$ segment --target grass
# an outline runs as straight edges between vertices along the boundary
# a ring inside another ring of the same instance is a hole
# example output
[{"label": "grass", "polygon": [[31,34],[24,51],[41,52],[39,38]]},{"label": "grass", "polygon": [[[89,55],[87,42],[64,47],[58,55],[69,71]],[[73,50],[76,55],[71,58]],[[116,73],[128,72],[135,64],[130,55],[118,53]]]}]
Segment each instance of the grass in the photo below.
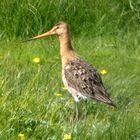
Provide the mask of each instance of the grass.
[{"label": "grass", "polygon": [[[113,139],[117,140],[140,139],[140,128],[139,124],[140,120],[139,108],[140,104],[139,87],[139,78],[140,72],[139,70],[140,64],[138,63],[140,59],[139,55],[140,49],[134,49],[138,44],[136,42],[135,46],[128,48],[127,45],[134,45],[129,42],[133,37],[128,35],[124,40],[120,38],[102,37],[90,39],[80,37],[73,39],[73,44],[78,53],[88,60],[90,63],[95,65],[98,70],[106,69],[109,74],[102,76],[102,77],[106,87],[112,98],[117,105],[117,109],[114,109],[101,103],[97,103],[91,100],[88,101],[87,106],[84,101],[80,102],[79,106],[81,114],[80,120],[76,122],[73,120],[74,112],[73,108],[74,106],[73,98],[71,96],[63,87],[60,74],[61,72],[61,65],[58,52],[59,48],[58,40],[54,37],[37,41],[26,43],[20,43],[19,41],[3,42],[0,45],[1,67],[0,79],[1,83],[0,108],[0,135],[1,139],[17,139],[17,136],[20,132],[25,134],[27,139],[33,140],[36,139],[62,139],[65,133],[70,133],[73,139]],[[31,60],[35,57],[39,57],[41,60],[40,64],[36,64]],[[55,93],[62,93],[61,97],[55,96]],[[116,42],[115,40],[121,40]],[[118,47],[116,46],[124,46],[122,47]]]},{"label": "grass", "polygon": [[4,0],[1,0],[0,5],[0,12],[1,10],[0,17],[0,38],[5,38],[5,39],[9,38],[13,39],[14,38],[20,37],[24,38],[28,36],[32,36],[38,33],[44,32],[50,28],[55,23],[61,20],[66,20],[69,24],[72,30],[71,31],[76,35],[81,33],[81,29],[85,32],[90,29],[91,32],[96,36],[106,34],[117,34],[118,30],[122,29],[126,31],[131,31],[131,30],[135,31],[139,26],[140,20],[140,5],[139,0],[105,0],[107,1],[101,0],[89,0],[85,2],[84,0],[79,1],[73,0],[70,1],[66,0],[54,0],[56,1],[50,0],[37,0],[36,2],[32,0],[23,0],[25,1],[17,0],[8,1]]},{"label": "grass", "polygon": [[[140,31],[139,27],[140,19],[139,0],[116,0],[112,1],[108,0],[99,0],[77,1],[73,0],[69,1],[51,1],[37,0],[36,2],[31,0],[19,1],[15,0],[11,1],[1,0],[0,3],[0,75],[0,139],[5,140],[9,140],[22,139],[17,137],[21,132],[25,135],[24,139],[31,140],[59,140],[63,139],[65,134],[70,134],[73,140],[88,140],[92,139],[97,140],[101,139],[104,140],[140,140],[140,99],[139,90],[140,80],[139,76],[140,60]],[[61,63],[59,55],[59,43],[57,37],[50,37],[36,41],[22,43],[20,42],[26,38],[48,30],[55,23],[60,20],[64,20],[68,22],[71,30],[72,39],[72,43],[76,51],[80,55],[96,67],[98,71],[105,69],[108,73],[102,76],[105,86],[110,95],[117,106],[116,110],[104,104],[90,100],[86,104],[83,100],[79,104],[80,117],[79,121],[74,121],[74,101],[71,95],[64,88],[61,79]],[[39,64],[34,63],[33,59],[37,57],[41,58]]]}]

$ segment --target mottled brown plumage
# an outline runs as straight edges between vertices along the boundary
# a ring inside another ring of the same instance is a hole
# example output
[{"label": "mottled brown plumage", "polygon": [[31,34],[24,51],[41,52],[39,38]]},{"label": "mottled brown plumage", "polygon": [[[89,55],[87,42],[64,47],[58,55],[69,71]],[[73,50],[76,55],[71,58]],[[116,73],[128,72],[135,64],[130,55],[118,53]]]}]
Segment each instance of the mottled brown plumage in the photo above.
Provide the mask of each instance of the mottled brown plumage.
[{"label": "mottled brown plumage", "polygon": [[[83,96],[80,96],[77,94],[78,95],[74,98],[78,101],[80,97],[82,98],[83,97],[84,99],[89,98],[98,100],[108,104],[113,105],[112,101],[110,100],[108,95],[103,85],[103,83],[100,76],[96,70],[93,66],[89,64],[78,56],[75,57],[75,58],[67,63],[64,68],[64,73],[68,86],[66,85],[69,90],[69,86],[70,87],[74,89],[78,92],[82,94]],[[77,100],[76,98],[77,97]]]},{"label": "mottled brown plumage", "polygon": [[[89,98],[104,102],[105,103],[110,105],[115,106],[109,97],[106,91],[100,76],[96,70],[93,66],[89,64],[78,56],[74,51],[72,46],[71,43],[68,26],[65,22],[59,22],[49,31],[45,33],[32,38],[30,39],[33,40],[47,36],[56,34],[57,35],[58,35],[60,43],[60,52],[62,64],[62,79],[64,84],[68,90],[72,95],[74,98],[76,102],[78,102],[80,98],[86,99]],[[77,114],[78,112],[77,108],[76,106]]]}]

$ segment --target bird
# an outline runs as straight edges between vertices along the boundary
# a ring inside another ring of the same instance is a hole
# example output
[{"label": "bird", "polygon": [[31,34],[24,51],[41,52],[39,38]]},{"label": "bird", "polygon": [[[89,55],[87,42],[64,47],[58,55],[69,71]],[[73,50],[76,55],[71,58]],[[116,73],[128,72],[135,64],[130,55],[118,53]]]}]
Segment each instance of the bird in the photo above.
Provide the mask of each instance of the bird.
[{"label": "bird", "polygon": [[75,103],[75,110],[76,118],[80,117],[79,116],[78,107],[78,102],[82,99],[86,100],[89,99],[93,99],[99,101],[100,101],[111,106],[116,107],[116,106],[110,98],[107,92],[103,83],[100,75],[96,69],[95,67],[90,64],[75,52],[71,42],[68,24],[66,22],[62,21],[60,21],[52,27],[52,29],[47,32],[44,33],[28,39],[28,41],[34,40],[48,36],[55,35],[57,35],[59,39],[60,45],[60,54],[62,66],[62,80],[64,85],[69,92],[73,96]]}]

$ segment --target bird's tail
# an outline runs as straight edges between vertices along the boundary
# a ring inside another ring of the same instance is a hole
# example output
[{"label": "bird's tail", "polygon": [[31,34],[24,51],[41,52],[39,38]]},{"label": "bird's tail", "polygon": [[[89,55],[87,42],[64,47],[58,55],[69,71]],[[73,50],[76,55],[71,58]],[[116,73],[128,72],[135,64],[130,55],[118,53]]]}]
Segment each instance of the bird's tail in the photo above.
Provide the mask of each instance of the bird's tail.
[{"label": "bird's tail", "polygon": [[116,106],[113,102],[108,96],[109,95],[103,94],[104,95],[100,94],[95,94],[95,99],[97,100],[105,103],[116,108]]},{"label": "bird's tail", "polygon": [[114,104],[112,100],[111,103],[106,103],[109,105],[114,106],[112,107],[117,108],[116,104],[115,103]]}]

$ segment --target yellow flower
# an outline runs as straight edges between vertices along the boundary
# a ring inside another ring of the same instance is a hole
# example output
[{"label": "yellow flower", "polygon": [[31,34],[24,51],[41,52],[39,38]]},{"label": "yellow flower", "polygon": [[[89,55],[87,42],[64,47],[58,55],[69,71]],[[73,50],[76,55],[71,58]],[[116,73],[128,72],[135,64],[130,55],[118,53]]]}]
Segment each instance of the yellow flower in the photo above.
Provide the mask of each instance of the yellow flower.
[{"label": "yellow flower", "polygon": [[33,62],[38,64],[39,62],[40,64],[40,58],[39,57],[35,57],[33,60]]},{"label": "yellow flower", "polygon": [[63,95],[60,93],[55,93],[55,96],[60,97]]},{"label": "yellow flower", "polygon": [[71,140],[71,134],[65,134],[63,140]]},{"label": "yellow flower", "polygon": [[23,133],[19,133],[18,136],[18,138],[22,139],[21,140],[25,139],[25,134]]},{"label": "yellow flower", "polygon": [[104,69],[100,71],[100,74],[105,75],[107,74],[107,70]]}]

